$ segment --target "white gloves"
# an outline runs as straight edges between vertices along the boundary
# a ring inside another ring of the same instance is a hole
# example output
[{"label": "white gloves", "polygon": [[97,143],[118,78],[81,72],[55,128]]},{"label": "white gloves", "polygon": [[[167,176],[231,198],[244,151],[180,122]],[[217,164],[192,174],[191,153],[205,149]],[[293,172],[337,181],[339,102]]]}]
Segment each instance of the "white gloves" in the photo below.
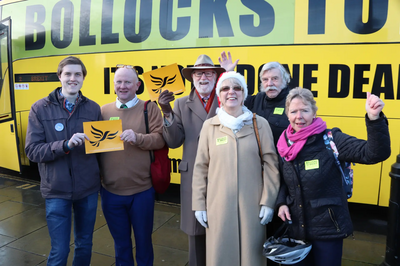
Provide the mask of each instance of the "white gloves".
[{"label": "white gloves", "polygon": [[261,206],[260,215],[259,213],[259,218],[261,218],[260,224],[261,223],[263,225],[267,224],[272,221],[274,210],[272,208],[265,206]]},{"label": "white gloves", "polygon": [[[261,224],[264,225],[272,221],[274,211],[272,208],[265,206],[261,206],[260,215],[259,213],[259,218],[261,218]],[[195,211],[195,216],[197,220],[203,227],[208,228],[207,221],[208,221],[207,216],[207,211]]]},{"label": "white gloves", "polygon": [[195,211],[195,216],[197,220],[203,227],[208,228],[207,221],[208,221],[207,216],[207,211]]}]

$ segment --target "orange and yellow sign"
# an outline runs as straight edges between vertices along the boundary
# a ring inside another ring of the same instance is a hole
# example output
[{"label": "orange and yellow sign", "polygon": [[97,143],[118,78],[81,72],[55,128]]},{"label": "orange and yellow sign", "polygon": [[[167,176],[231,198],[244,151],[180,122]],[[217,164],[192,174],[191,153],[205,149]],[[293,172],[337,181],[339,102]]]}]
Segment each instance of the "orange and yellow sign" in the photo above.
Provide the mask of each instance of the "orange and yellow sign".
[{"label": "orange and yellow sign", "polygon": [[144,73],[143,74],[144,81],[149,94],[152,101],[157,101],[159,95],[164,88],[171,92],[175,93],[180,93],[185,91],[184,85],[177,63],[171,65],[167,66]]},{"label": "orange and yellow sign", "polygon": [[120,119],[116,120],[109,120],[103,121],[85,122],[83,123],[84,133],[89,137],[89,141],[85,139],[85,146],[86,154],[105,152],[123,150],[124,148],[123,141],[120,140],[120,136],[122,133],[122,123]]}]

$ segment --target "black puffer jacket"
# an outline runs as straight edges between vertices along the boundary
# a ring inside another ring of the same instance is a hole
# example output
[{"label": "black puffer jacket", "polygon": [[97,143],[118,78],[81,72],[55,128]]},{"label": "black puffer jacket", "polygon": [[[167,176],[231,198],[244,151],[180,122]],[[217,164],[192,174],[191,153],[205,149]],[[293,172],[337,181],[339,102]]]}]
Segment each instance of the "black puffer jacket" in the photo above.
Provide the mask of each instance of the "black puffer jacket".
[{"label": "black puffer jacket", "polygon": [[[331,150],[327,150],[323,140],[325,132],[309,137],[306,143],[295,159],[289,162],[281,159],[280,164],[282,176],[281,186],[277,201],[277,209],[282,205],[288,205],[293,223],[290,234],[294,238],[303,240],[330,239],[344,238],[352,234],[353,229],[347,203],[347,199],[342,186],[342,177],[337,167]],[[370,121],[366,116],[366,121],[368,136],[368,141],[363,140],[344,134],[337,128],[332,129],[333,139],[339,151],[339,160],[364,164],[374,164],[387,159],[390,155],[390,139],[387,121],[382,112],[378,120]],[[318,169],[306,170],[306,161],[318,160],[319,165]],[[355,178],[362,178],[355,174]]]},{"label": "black puffer jacket", "polygon": [[245,103],[244,103],[247,108],[258,115],[264,117],[269,123],[273,134],[275,147],[278,140],[283,131],[288,127],[289,123],[288,118],[284,110],[285,106],[286,98],[289,91],[288,87],[285,87],[276,98],[269,98],[265,92],[260,92],[256,95],[247,97]]}]

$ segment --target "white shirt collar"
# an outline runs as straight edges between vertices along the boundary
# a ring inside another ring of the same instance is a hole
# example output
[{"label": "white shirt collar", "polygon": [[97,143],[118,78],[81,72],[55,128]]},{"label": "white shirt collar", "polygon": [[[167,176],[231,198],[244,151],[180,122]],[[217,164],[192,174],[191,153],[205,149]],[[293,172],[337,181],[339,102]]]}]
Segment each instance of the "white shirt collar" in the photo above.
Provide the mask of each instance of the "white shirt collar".
[{"label": "white shirt collar", "polygon": [[[129,108],[130,108],[136,105],[139,101],[139,100],[135,94],[135,97],[131,100],[124,104],[128,107]],[[117,96],[116,103],[116,107],[119,108],[120,108],[123,103],[120,102]]]}]

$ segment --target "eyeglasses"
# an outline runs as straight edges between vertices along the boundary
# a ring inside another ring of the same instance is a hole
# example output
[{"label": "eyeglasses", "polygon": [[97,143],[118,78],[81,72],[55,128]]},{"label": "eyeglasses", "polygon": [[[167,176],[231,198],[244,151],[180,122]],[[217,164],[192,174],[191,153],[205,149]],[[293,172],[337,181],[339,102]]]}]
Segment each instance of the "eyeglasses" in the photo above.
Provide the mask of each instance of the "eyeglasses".
[{"label": "eyeglasses", "polygon": [[132,69],[136,74],[138,77],[138,73],[135,67],[131,65],[117,64],[116,67],[117,69],[122,68]]},{"label": "eyeglasses", "polygon": [[222,87],[221,87],[220,91],[223,92],[230,92],[228,91],[232,88],[235,92],[243,91],[243,88],[239,86],[229,87],[231,86],[224,86]]},{"label": "eyeglasses", "polygon": [[136,70],[134,66],[130,65],[118,64],[115,66],[118,68],[122,68],[135,69]]},{"label": "eyeglasses", "polygon": [[212,77],[214,73],[217,73],[214,71],[203,71],[205,72],[198,71],[194,71],[193,74],[197,77],[201,77],[204,73],[206,77]]}]

